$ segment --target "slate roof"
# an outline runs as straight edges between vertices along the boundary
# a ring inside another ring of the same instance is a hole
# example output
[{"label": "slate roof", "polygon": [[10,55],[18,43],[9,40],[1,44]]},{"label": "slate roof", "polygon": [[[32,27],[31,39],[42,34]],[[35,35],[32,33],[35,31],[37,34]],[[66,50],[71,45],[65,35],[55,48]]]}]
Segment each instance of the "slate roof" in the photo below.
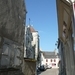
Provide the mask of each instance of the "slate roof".
[{"label": "slate roof", "polygon": [[45,58],[57,58],[57,55],[45,55]]},{"label": "slate roof", "polygon": [[45,58],[57,58],[59,56],[54,52],[43,52]]}]

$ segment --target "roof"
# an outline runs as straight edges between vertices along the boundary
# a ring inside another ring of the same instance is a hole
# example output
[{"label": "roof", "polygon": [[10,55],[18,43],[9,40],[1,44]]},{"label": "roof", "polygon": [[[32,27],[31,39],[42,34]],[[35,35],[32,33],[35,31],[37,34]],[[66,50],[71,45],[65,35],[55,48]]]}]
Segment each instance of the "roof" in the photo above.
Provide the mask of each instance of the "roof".
[{"label": "roof", "polygon": [[45,55],[45,58],[57,58],[57,55]]},{"label": "roof", "polygon": [[55,52],[42,52],[46,55],[55,55]]},{"label": "roof", "polygon": [[30,25],[26,26],[29,28],[31,32],[39,32],[37,31],[33,28],[34,27]]},{"label": "roof", "polygon": [[57,56],[58,56],[56,52],[43,52],[45,58],[57,58]]},{"label": "roof", "polygon": [[27,27],[29,27],[31,32],[35,32],[37,31],[33,28],[34,27],[30,25]]}]

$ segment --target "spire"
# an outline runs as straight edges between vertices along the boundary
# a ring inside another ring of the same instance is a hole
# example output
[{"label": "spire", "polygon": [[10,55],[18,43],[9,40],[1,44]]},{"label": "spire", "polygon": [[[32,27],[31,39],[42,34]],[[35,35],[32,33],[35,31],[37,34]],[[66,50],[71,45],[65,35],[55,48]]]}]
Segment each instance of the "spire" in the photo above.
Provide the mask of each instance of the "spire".
[{"label": "spire", "polygon": [[30,17],[29,19],[29,26],[30,24]]},{"label": "spire", "polygon": [[30,24],[30,19],[29,17],[29,22],[28,27],[32,26]]}]

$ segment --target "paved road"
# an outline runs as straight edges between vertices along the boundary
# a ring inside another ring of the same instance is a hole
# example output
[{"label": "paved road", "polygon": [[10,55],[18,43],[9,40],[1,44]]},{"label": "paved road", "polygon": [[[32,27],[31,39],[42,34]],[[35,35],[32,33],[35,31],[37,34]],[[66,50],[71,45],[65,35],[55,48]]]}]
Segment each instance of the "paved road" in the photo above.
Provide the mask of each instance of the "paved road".
[{"label": "paved road", "polygon": [[47,69],[47,70],[40,73],[39,75],[58,75],[58,71],[59,73],[58,69]]}]

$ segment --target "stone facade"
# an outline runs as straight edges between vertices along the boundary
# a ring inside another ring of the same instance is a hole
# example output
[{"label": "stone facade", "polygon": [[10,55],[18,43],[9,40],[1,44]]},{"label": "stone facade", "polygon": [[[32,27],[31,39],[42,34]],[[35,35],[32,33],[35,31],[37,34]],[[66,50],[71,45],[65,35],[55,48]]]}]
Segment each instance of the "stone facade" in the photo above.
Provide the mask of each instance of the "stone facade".
[{"label": "stone facade", "polygon": [[15,0],[11,1],[13,0],[5,0],[7,1],[1,0],[0,3],[0,11],[1,9],[0,16],[0,35],[2,36],[10,39],[21,44],[23,44],[23,41],[24,37],[22,37],[24,34],[24,28],[25,28],[23,24],[26,24],[24,23],[25,15],[24,17],[26,10],[25,9],[23,0],[18,0],[20,1]]},{"label": "stone facade", "polygon": [[[36,68],[39,62],[39,59],[38,59],[39,58],[39,35],[38,32],[34,30],[34,28],[31,25],[26,26],[26,30],[25,30],[24,64],[23,65],[25,66],[23,67],[24,69],[23,69],[25,75],[31,75],[32,74],[32,75],[36,75],[38,73],[36,72]],[[30,54],[29,54],[30,53]],[[24,65],[25,64],[25,65]],[[26,71],[26,72],[25,72]]]},{"label": "stone facade", "polygon": [[28,60],[24,59],[23,64],[24,62],[23,67],[23,69],[22,70],[24,75],[36,75],[36,61],[31,60],[29,59],[30,60],[26,59]]},{"label": "stone facade", "polygon": [[58,21],[58,25],[59,39],[61,43],[60,44],[61,46],[60,50],[59,50],[62,55],[61,56],[61,63],[60,68],[61,66],[60,75],[62,75],[62,71],[64,75],[66,74],[67,75],[75,75],[75,65],[74,50],[74,39],[75,37],[72,35],[74,34],[73,30],[74,26],[73,28],[74,24],[72,27],[72,18],[73,14],[71,5],[70,4],[70,3],[65,0],[57,0],[57,9]]},{"label": "stone facade", "polygon": [[20,70],[15,70],[11,69],[10,71],[9,69],[7,70],[2,71],[1,70],[0,75],[24,75],[22,71]]},{"label": "stone facade", "polygon": [[0,11],[1,9],[0,14],[0,75],[23,75],[22,69],[24,54],[24,36],[25,28],[26,14],[26,10],[24,0],[0,0]]}]

